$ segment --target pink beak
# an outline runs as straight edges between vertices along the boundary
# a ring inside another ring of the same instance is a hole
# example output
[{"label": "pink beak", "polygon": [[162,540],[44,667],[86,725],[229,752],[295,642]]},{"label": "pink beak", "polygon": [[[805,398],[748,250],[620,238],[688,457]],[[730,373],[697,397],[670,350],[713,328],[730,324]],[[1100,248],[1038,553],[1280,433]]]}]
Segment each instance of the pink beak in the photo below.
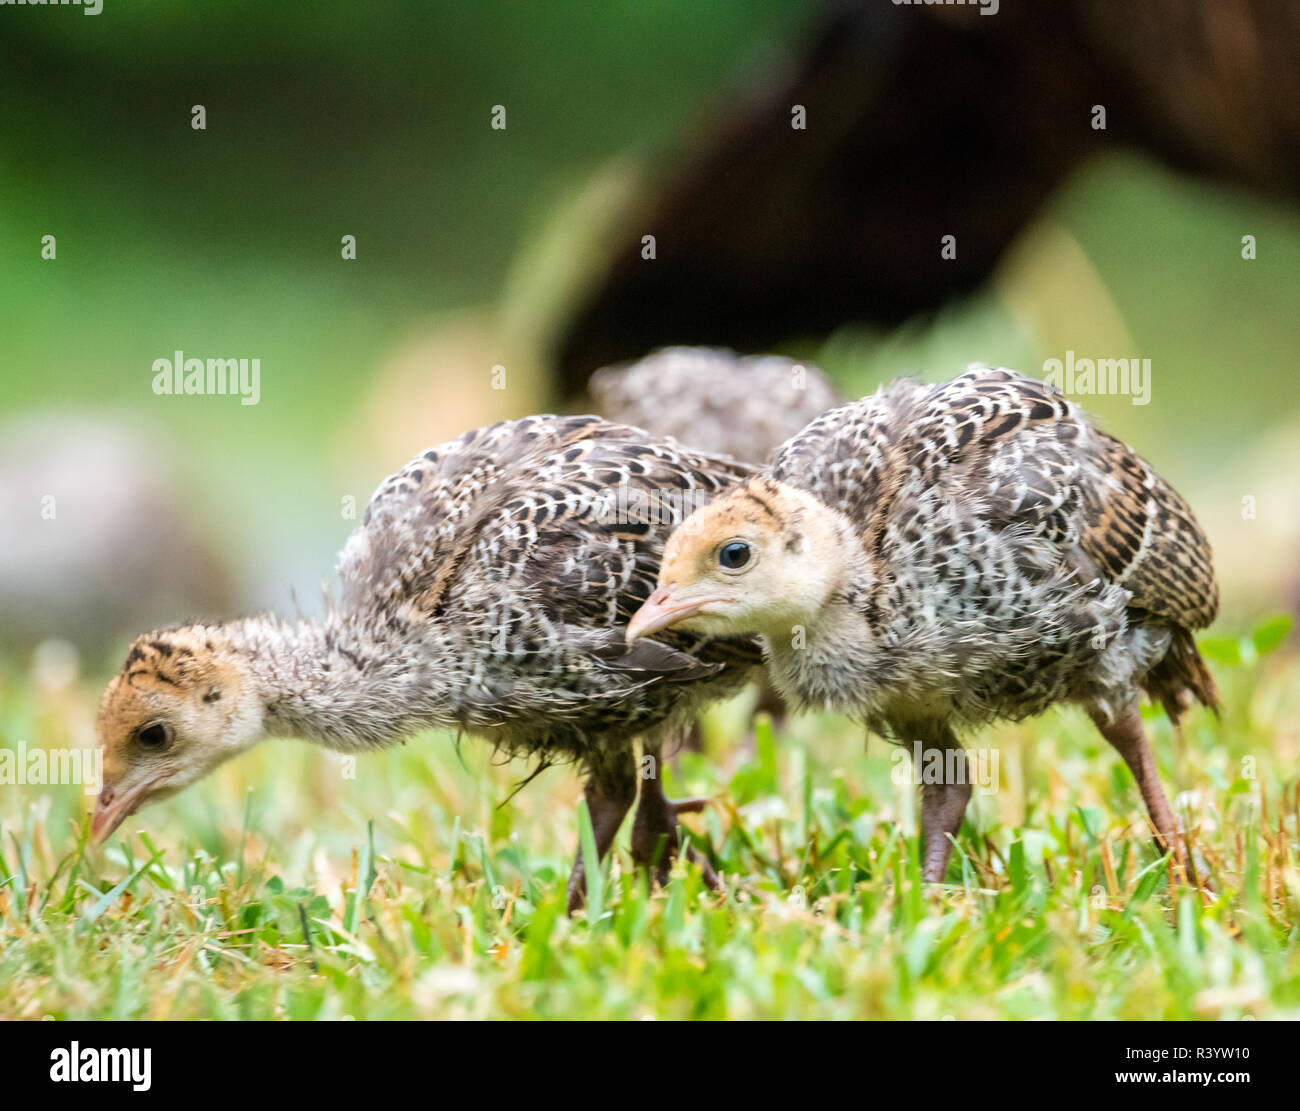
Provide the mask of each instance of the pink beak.
[{"label": "pink beak", "polygon": [[729,600],[719,596],[709,596],[674,600],[675,585],[669,584],[656,589],[632,617],[627,628],[626,641],[629,646],[636,640],[682,621],[698,612],[706,605]]},{"label": "pink beak", "polygon": [[113,785],[105,785],[99,793],[91,825],[92,840],[97,844],[102,844],[122,823],[128,817],[136,811],[156,780],[150,779],[141,784],[126,795],[117,798]]}]

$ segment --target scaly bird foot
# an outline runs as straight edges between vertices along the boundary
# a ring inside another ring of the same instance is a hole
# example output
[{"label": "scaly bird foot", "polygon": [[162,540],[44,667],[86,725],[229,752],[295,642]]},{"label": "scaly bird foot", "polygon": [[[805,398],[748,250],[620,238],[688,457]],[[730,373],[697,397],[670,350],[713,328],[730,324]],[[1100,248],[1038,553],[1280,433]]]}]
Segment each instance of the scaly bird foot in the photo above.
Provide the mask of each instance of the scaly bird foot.
[{"label": "scaly bird foot", "polygon": [[[708,798],[696,797],[674,800],[664,797],[657,780],[644,780],[635,816],[632,834],[632,855],[636,865],[649,869],[661,887],[667,883],[679,843],[678,814],[702,811],[709,803]],[[688,843],[685,847],[685,858],[699,868],[706,884],[715,891],[722,887],[722,882],[709,861]]]}]

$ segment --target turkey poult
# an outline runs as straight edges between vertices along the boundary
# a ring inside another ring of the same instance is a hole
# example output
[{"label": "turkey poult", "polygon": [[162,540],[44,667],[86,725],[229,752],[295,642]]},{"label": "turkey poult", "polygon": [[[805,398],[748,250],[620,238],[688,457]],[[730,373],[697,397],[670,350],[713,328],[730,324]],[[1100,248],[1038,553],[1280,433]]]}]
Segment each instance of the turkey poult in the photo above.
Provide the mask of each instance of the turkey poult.
[{"label": "turkey poult", "polygon": [[[754,640],[681,634],[627,648],[622,625],[652,591],[666,536],[684,515],[753,470],[595,417],[537,416],[491,426],[425,452],[381,485],[340,557],[341,598],[318,623],[261,616],[219,624],[189,624],[138,637],[103,697],[97,723],[104,751],[104,781],[91,828],[100,842],[142,804],[172,795],[266,737],[299,737],[338,751],[357,752],[389,746],[426,727],[454,728],[488,739],[506,754],[530,756],[544,764],[571,759],[581,764],[597,849],[604,856],[637,795],[636,737],[651,755],[707,701],[730,695],[749,679],[762,658]],[[665,800],[656,761],[648,762],[633,831],[633,854],[642,865],[657,859],[661,879],[676,841],[677,813],[702,808],[705,800]],[[568,887],[571,910],[585,893],[581,851]],[[711,884],[718,881],[701,856],[692,854]]]},{"label": "turkey poult", "polygon": [[930,387],[906,380],[824,414],[782,447],[769,468],[685,520],[667,543],[657,589],[628,625],[628,643],[671,630],[721,636],[759,635],[778,688],[798,704],[844,709],[951,770],[942,783],[922,784],[923,877],[941,882],[972,790],[957,732],[990,720],[1027,718],[1058,702],[1079,702],[1133,771],[1161,846],[1185,866],[1187,859],[1138,714],[1140,692],[1159,700],[1174,722],[1195,701],[1217,709],[1216,688],[1190,634],[1215,618],[1217,594],[1208,542],[1182,498],[1121,442],[1094,428],[1083,413],[1050,386],[1004,369],[974,368],[954,380]]},{"label": "turkey poult", "polygon": [[730,350],[700,347],[668,347],[628,365],[605,367],[592,375],[587,386],[603,417],[642,428],[657,436],[669,436],[694,449],[723,454],[748,462],[765,463],[773,450],[839,401],[829,381],[819,368],[777,356],[739,356]]}]

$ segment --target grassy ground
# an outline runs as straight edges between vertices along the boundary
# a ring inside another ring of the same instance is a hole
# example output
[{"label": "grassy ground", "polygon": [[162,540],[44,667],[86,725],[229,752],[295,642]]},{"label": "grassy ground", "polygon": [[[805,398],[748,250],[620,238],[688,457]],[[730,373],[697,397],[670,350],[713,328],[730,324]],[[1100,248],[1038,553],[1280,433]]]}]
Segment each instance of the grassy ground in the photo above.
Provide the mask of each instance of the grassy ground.
[{"label": "grassy ground", "polygon": [[[977,738],[998,762],[998,790],[976,796],[946,887],[927,890],[917,880],[913,787],[893,781],[894,751],[837,717],[798,719],[739,745],[749,716],[743,703],[720,709],[709,721],[711,757],[683,756],[669,772],[669,793],[713,793],[715,807],[688,822],[729,879],[725,897],[704,891],[697,872],[679,865],[668,889],[648,894],[629,866],[625,834],[583,917],[566,919],[562,888],[579,827],[577,782],[567,769],[552,769],[500,807],[522,768],[493,766],[487,747],[434,734],[351,766],[301,744],[268,745],[182,796],[130,820],[105,852],[85,848],[87,799],[80,787],[0,786],[0,1016],[35,1018],[336,1018],[477,1017],[656,1018],[1300,1018],[1300,782],[1300,659],[1272,647],[1283,628],[1275,624],[1246,637],[1206,641],[1226,702],[1221,722],[1198,712],[1176,736],[1162,717],[1150,720],[1161,771],[1196,842],[1197,886],[1175,886],[1152,847],[1132,779],[1081,716],[1068,711]],[[49,685],[11,671],[0,682],[0,723],[6,745],[71,745],[87,737],[98,684]]]}]

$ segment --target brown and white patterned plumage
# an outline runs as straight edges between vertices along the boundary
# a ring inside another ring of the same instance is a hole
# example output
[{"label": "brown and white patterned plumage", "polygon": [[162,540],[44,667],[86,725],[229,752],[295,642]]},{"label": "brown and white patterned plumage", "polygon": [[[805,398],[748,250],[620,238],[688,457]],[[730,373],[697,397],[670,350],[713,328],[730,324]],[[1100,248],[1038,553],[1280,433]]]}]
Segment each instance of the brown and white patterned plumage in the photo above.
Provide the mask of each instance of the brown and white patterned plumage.
[{"label": "brown and white patterned plumage", "polygon": [[318,623],[258,617],[217,625],[185,625],[140,637],[105,694],[100,716],[106,783],[95,825],[102,837],[146,798],[170,795],[265,736],[298,736],[344,752],[383,747],[426,727],[453,727],[490,740],[508,754],[580,762],[590,775],[588,799],[608,824],[625,813],[637,792],[633,742],[639,735],[652,750],[704,702],[739,689],[761,658],[755,641],[686,633],[628,650],[620,627],[653,589],[664,542],[682,516],[752,472],[745,464],[689,451],[670,441],[595,417],[535,416],[479,429],[421,454],[381,485],[340,557],[341,597]]},{"label": "brown and white patterned plumage", "polygon": [[[877,573],[860,602],[886,656],[868,670],[881,678],[861,704],[870,713],[887,712],[898,691],[941,692],[959,718],[1031,716],[1060,699],[1080,697],[1120,704],[1138,683],[1150,682],[1178,716],[1180,689],[1210,700],[1201,671],[1187,674],[1185,687],[1171,690],[1153,670],[1174,643],[1212,622],[1218,603],[1208,543],[1186,504],[1138,455],[1090,423],[1080,410],[1050,386],[1004,370],[977,369],[933,388],[905,382],[824,415],[780,449],[768,473],[771,479],[805,490],[848,517]],[[812,694],[828,684],[806,660],[798,688]]]},{"label": "brown and white patterned plumage", "polygon": [[428,450],[382,484],[341,555],[342,605],[334,620],[363,634],[361,651],[382,669],[384,659],[400,654],[426,679],[429,720],[486,736],[512,754],[535,752],[599,762],[606,747],[620,748],[628,737],[657,727],[692,703],[737,683],[737,670],[758,660],[749,641],[714,641],[688,633],[648,653],[628,652],[619,629],[653,589],[665,537],[683,517],[750,473],[742,464],[693,452],[635,429],[592,417],[541,416],[498,424]]},{"label": "brown and white patterned plumage", "polygon": [[[953,730],[999,718],[1023,718],[1064,700],[1083,703],[1104,731],[1131,727],[1140,690],[1155,696],[1175,719],[1194,700],[1214,706],[1216,690],[1190,635],[1213,620],[1218,604],[1209,546],[1186,503],[1135,453],[1091,424],[1078,407],[1044,383],[1001,369],[976,368],[934,387],[906,380],[824,414],[779,449],[765,472],[689,518],[668,542],[656,596],[634,619],[630,636],[672,627],[721,634],[760,633],[779,689],[800,703],[846,708],[902,740],[953,748]],[[722,549],[733,542],[746,545],[743,567],[721,566]],[[928,871],[933,875],[947,859],[947,846],[935,843]]]},{"label": "brown and white patterned plumage", "polygon": [[833,387],[820,368],[776,356],[739,356],[727,349],[698,347],[668,347],[633,363],[603,368],[591,376],[588,387],[601,413],[612,420],[646,429],[655,435],[672,437],[686,445],[755,463],[765,462],[773,450],[823,412],[839,403]]}]

